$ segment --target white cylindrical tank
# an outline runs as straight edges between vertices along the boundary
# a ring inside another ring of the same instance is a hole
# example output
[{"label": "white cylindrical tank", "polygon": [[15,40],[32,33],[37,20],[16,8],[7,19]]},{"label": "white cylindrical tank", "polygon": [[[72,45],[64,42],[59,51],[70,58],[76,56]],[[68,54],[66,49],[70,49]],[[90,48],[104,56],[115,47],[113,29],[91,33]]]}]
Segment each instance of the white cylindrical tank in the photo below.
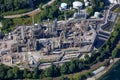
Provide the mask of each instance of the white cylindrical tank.
[{"label": "white cylindrical tank", "polygon": [[108,1],[112,4],[117,4],[119,2],[116,0],[110,0]]},{"label": "white cylindrical tank", "polygon": [[86,7],[89,6],[89,2],[85,2],[85,5]]},{"label": "white cylindrical tank", "polygon": [[100,12],[95,12],[94,15],[95,18],[99,18],[100,14]]},{"label": "white cylindrical tank", "polygon": [[73,8],[77,9],[82,8],[83,4],[82,2],[76,1],[74,2],[73,3]]},{"label": "white cylindrical tank", "polygon": [[61,8],[63,10],[67,9],[67,3],[61,3],[60,9]]},{"label": "white cylindrical tank", "polygon": [[84,2],[87,2],[89,0],[84,0]]}]

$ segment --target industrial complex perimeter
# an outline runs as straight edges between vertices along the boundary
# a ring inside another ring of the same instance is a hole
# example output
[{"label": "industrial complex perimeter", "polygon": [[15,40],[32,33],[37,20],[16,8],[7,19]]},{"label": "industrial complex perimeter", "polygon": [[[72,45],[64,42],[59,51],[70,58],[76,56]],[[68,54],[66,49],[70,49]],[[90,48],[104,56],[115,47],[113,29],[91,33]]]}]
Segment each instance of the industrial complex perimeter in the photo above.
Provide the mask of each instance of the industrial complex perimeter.
[{"label": "industrial complex perimeter", "polygon": [[[117,20],[118,15],[119,14],[114,12],[114,9],[119,6],[119,2],[116,0],[109,0],[110,4],[111,3],[108,7],[108,9],[106,9],[100,12],[95,12],[93,17],[87,18],[88,13],[87,13],[86,9],[83,9],[83,5],[87,6],[85,7],[90,7],[91,2],[89,0],[85,0],[85,5],[81,2],[77,1],[73,2],[73,8],[69,9],[67,3],[61,3],[59,10],[64,11],[64,15],[65,19],[59,22],[56,18],[54,21],[46,20],[40,24],[41,23],[36,23],[33,25],[24,25],[18,26],[6,36],[0,39],[0,62],[6,65],[11,66],[17,66],[21,69],[22,69],[26,68],[31,69],[39,65],[39,69],[44,69],[50,66],[52,61],[54,63],[52,64],[60,65],[71,60],[72,59],[76,58],[80,58],[84,59],[84,57],[87,53],[90,57],[91,55],[91,51],[96,50],[100,47],[101,47],[104,42],[109,38],[112,31],[113,31],[113,27],[116,20]],[[66,19],[66,11],[70,10],[74,10],[72,9],[77,9],[72,18]]]}]

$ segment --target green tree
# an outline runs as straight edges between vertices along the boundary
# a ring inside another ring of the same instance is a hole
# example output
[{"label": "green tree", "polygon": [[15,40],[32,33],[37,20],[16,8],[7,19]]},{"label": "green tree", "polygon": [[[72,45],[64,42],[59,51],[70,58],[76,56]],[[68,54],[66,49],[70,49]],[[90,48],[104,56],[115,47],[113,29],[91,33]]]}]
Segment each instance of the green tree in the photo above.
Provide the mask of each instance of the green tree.
[{"label": "green tree", "polygon": [[34,70],[33,77],[34,79],[38,79],[39,77],[39,70],[37,66]]},{"label": "green tree", "polygon": [[99,8],[102,9],[104,8],[104,2],[99,2]]},{"label": "green tree", "polygon": [[14,76],[12,69],[9,69],[7,72],[7,77],[8,79],[12,79]]},{"label": "green tree", "polygon": [[20,75],[19,68],[15,66],[14,65],[13,70],[14,78],[18,78]]},{"label": "green tree", "polygon": [[79,70],[80,70],[84,69],[84,64],[80,62],[79,61],[79,66],[78,64]]},{"label": "green tree", "polygon": [[45,76],[50,77],[54,77],[58,75],[59,75],[59,69],[52,63],[51,67],[47,68],[45,71]]},{"label": "green tree", "polygon": [[67,64],[69,63],[63,63],[63,64],[60,69],[61,74],[67,74],[69,69]]},{"label": "green tree", "polygon": [[112,52],[112,58],[113,58],[117,57],[118,49],[119,48],[114,48],[114,50]]},{"label": "green tree", "polygon": [[120,41],[117,46],[117,47],[120,51]]},{"label": "green tree", "polygon": [[1,64],[0,66],[0,79],[4,79],[6,74],[5,75],[5,70],[2,66]]},{"label": "green tree", "polygon": [[26,78],[28,73],[27,69],[24,69],[23,73],[23,77]]},{"label": "green tree", "polygon": [[27,74],[27,78],[30,78],[28,79],[32,78],[32,73],[31,72]]},{"label": "green tree", "polygon": [[2,30],[4,33],[8,33],[11,29],[11,25],[13,25],[13,20],[11,19],[5,19],[3,20],[2,21],[3,25]]},{"label": "green tree", "polygon": [[75,72],[75,68],[76,68],[74,61],[71,61],[69,66],[69,70],[71,73]]},{"label": "green tree", "polygon": [[90,59],[89,55],[85,54],[87,55],[84,56],[85,60],[86,63],[90,63]]},{"label": "green tree", "polygon": [[87,8],[87,13],[90,15],[92,15],[94,10],[92,9],[94,8]]}]

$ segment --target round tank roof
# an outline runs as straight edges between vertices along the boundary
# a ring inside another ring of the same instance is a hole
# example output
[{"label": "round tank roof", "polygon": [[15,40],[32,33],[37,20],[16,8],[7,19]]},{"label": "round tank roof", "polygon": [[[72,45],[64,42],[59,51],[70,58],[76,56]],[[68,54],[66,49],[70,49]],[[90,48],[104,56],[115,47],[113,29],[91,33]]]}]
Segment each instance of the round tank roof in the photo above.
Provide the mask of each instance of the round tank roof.
[{"label": "round tank roof", "polygon": [[95,18],[99,18],[100,14],[100,12],[95,12],[94,15]]},{"label": "round tank roof", "polygon": [[109,2],[113,4],[117,4],[118,3],[117,0],[109,0]]},{"label": "round tank roof", "polygon": [[85,6],[89,6],[90,3],[89,2],[85,2]]},{"label": "round tank roof", "polygon": [[89,0],[84,0],[84,2],[87,2]]},{"label": "round tank roof", "polygon": [[82,7],[83,5],[83,3],[79,1],[75,1],[74,3],[73,1],[73,8],[76,8],[77,9]]},{"label": "round tank roof", "polygon": [[61,3],[61,6],[60,6],[62,9],[66,9],[67,7],[67,3]]}]

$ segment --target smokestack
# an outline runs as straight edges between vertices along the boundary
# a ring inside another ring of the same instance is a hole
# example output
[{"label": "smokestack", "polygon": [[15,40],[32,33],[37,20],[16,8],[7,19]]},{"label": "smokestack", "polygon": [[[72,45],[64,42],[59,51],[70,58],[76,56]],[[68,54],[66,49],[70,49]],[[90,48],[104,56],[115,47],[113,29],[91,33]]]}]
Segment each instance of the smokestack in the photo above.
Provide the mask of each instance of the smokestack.
[{"label": "smokestack", "polygon": [[21,29],[21,36],[24,41],[25,36],[24,29],[23,27],[25,26],[22,26]]},{"label": "smokestack", "polygon": [[32,21],[33,27],[35,23],[34,20],[34,14],[32,17]]}]

